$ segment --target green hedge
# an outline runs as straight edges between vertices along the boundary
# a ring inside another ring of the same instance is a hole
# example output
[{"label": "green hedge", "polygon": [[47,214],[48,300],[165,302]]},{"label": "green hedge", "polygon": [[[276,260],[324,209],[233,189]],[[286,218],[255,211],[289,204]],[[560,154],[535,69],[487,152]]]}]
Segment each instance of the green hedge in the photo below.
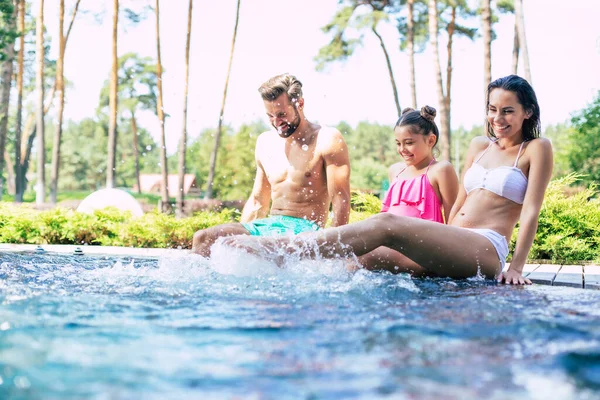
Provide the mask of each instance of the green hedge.
[{"label": "green hedge", "polygon": [[[78,213],[70,209],[58,208],[46,211],[38,211],[26,206],[17,206],[12,203],[0,203],[0,243],[41,244],[79,244],[155,248],[190,248],[193,234],[196,230],[220,224],[239,220],[239,211],[227,209],[220,212],[199,212],[188,218],[177,219],[173,216],[154,212],[134,219],[130,213],[109,208],[89,214]],[[580,175],[572,174],[564,178],[553,180],[548,187],[540,216],[537,235],[529,255],[531,259],[546,259],[555,262],[600,262],[600,202],[596,184],[571,195],[567,195],[567,189],[581,179]],[[380,211],[381,203],[376,196],[362,192],[353,192],[351,201],[352,207],[350,222],[360,221]],[[510,242],[511,252],[514,248],[518,227],[517,227]]]},{"label": "green hedge", "polygon": [[0,243],[40,244],[80,244],[114,246],[160,248],[190,248],[193,235],[196,230],[216,225],[235,221],[239,213],[235,210],[225,210],[218,213],[212,212],[202,212],[191,217],[178,220],[174,216],[152,212],[138,218],[132,217],[131,213],[120,211],[115,208],[108,208],[96,211],[92,214],[78,213],[70,209],[58,208],[46,211],[36,211],[30,208],[20,207],[7,203],[0,203]]},{"label": "green hedge", "polygon": [[[555,262],[576,262],[581,261],[600,263],[600,202],[597,185],[593,184],[582,190],[567,196],[568,189],[581,180],[582,175],[576,174],[571,174],[565,177],[551,181],[545,195],[545,199],[540,214],[536,237],[529,255],[530,259],[546,259]],[[511,253],[514,248],[518,227],[516,228],[511,241]]]}]

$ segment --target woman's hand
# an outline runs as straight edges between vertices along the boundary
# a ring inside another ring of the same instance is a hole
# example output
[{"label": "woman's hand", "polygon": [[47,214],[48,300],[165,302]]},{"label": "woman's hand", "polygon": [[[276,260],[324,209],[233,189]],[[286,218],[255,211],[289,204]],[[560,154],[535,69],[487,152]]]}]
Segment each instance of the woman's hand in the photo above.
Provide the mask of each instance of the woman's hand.
[{"label": "woman's hand", "polygon": [[510,284],[517,285],[530,285],[533,283],[528,279],[523,277],[521,273],[510,269],[500,273],[496,278],[498,283]]}]

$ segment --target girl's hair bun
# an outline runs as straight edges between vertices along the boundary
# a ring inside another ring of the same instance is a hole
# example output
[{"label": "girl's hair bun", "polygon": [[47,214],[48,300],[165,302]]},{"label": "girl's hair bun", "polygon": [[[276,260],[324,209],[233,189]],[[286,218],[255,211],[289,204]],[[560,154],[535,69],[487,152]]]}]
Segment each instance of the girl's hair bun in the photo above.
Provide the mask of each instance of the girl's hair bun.
[{"label": "girl's hair bun", "polygon": [[436,115],[436,109],[430,106],[426,106],[421,107],[420,113],[421,117],[422,117],[431,122],[433,122]]},{"label": "girl's hair bun", "polygon": [[409,112],[414,111],[415,111],[414,109],[410,107],[408,107],[404,108],[401,112],[401,116],[402,116]]}]

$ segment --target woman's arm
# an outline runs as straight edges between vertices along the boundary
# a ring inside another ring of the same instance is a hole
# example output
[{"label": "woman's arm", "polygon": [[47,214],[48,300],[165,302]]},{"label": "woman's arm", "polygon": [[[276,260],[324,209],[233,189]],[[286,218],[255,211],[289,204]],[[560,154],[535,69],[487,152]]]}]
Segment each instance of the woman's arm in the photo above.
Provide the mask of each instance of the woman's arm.
[{"label": "woman's arm", "polygon": [[530,155],[530,163],[527,189],[520,217],[520,227],[518,233],[515,250],[510,265],[509,269],[498,277],[498,281],[510,284],[521,284],[530,282],[522,277],[523,268],[532,245],[537,231],[539,215],[544,198],[545,191],[549,183],[552,174],[553,162],[553,154],[550,141],[544,138],[539,138],[530,142],[528,152]]}]

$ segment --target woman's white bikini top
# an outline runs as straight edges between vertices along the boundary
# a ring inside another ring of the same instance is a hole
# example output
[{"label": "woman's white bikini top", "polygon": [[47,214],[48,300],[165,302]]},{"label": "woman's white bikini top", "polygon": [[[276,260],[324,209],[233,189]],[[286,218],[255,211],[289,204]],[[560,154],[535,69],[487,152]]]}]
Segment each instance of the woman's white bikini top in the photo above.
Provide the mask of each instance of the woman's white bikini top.
[{"label": "woman's white bikini top", "polygon": [[522,205],[523,203],[528,183],[528,179],[517,166],[521,151],[525,142],[521,143],[518,154],[513,166],[504,166],[488,169],[477,163],[495,142],[492,142],[482,153],[467,171],[466,171],[463,184],[467,194],[476,189],[484,189]]}]

